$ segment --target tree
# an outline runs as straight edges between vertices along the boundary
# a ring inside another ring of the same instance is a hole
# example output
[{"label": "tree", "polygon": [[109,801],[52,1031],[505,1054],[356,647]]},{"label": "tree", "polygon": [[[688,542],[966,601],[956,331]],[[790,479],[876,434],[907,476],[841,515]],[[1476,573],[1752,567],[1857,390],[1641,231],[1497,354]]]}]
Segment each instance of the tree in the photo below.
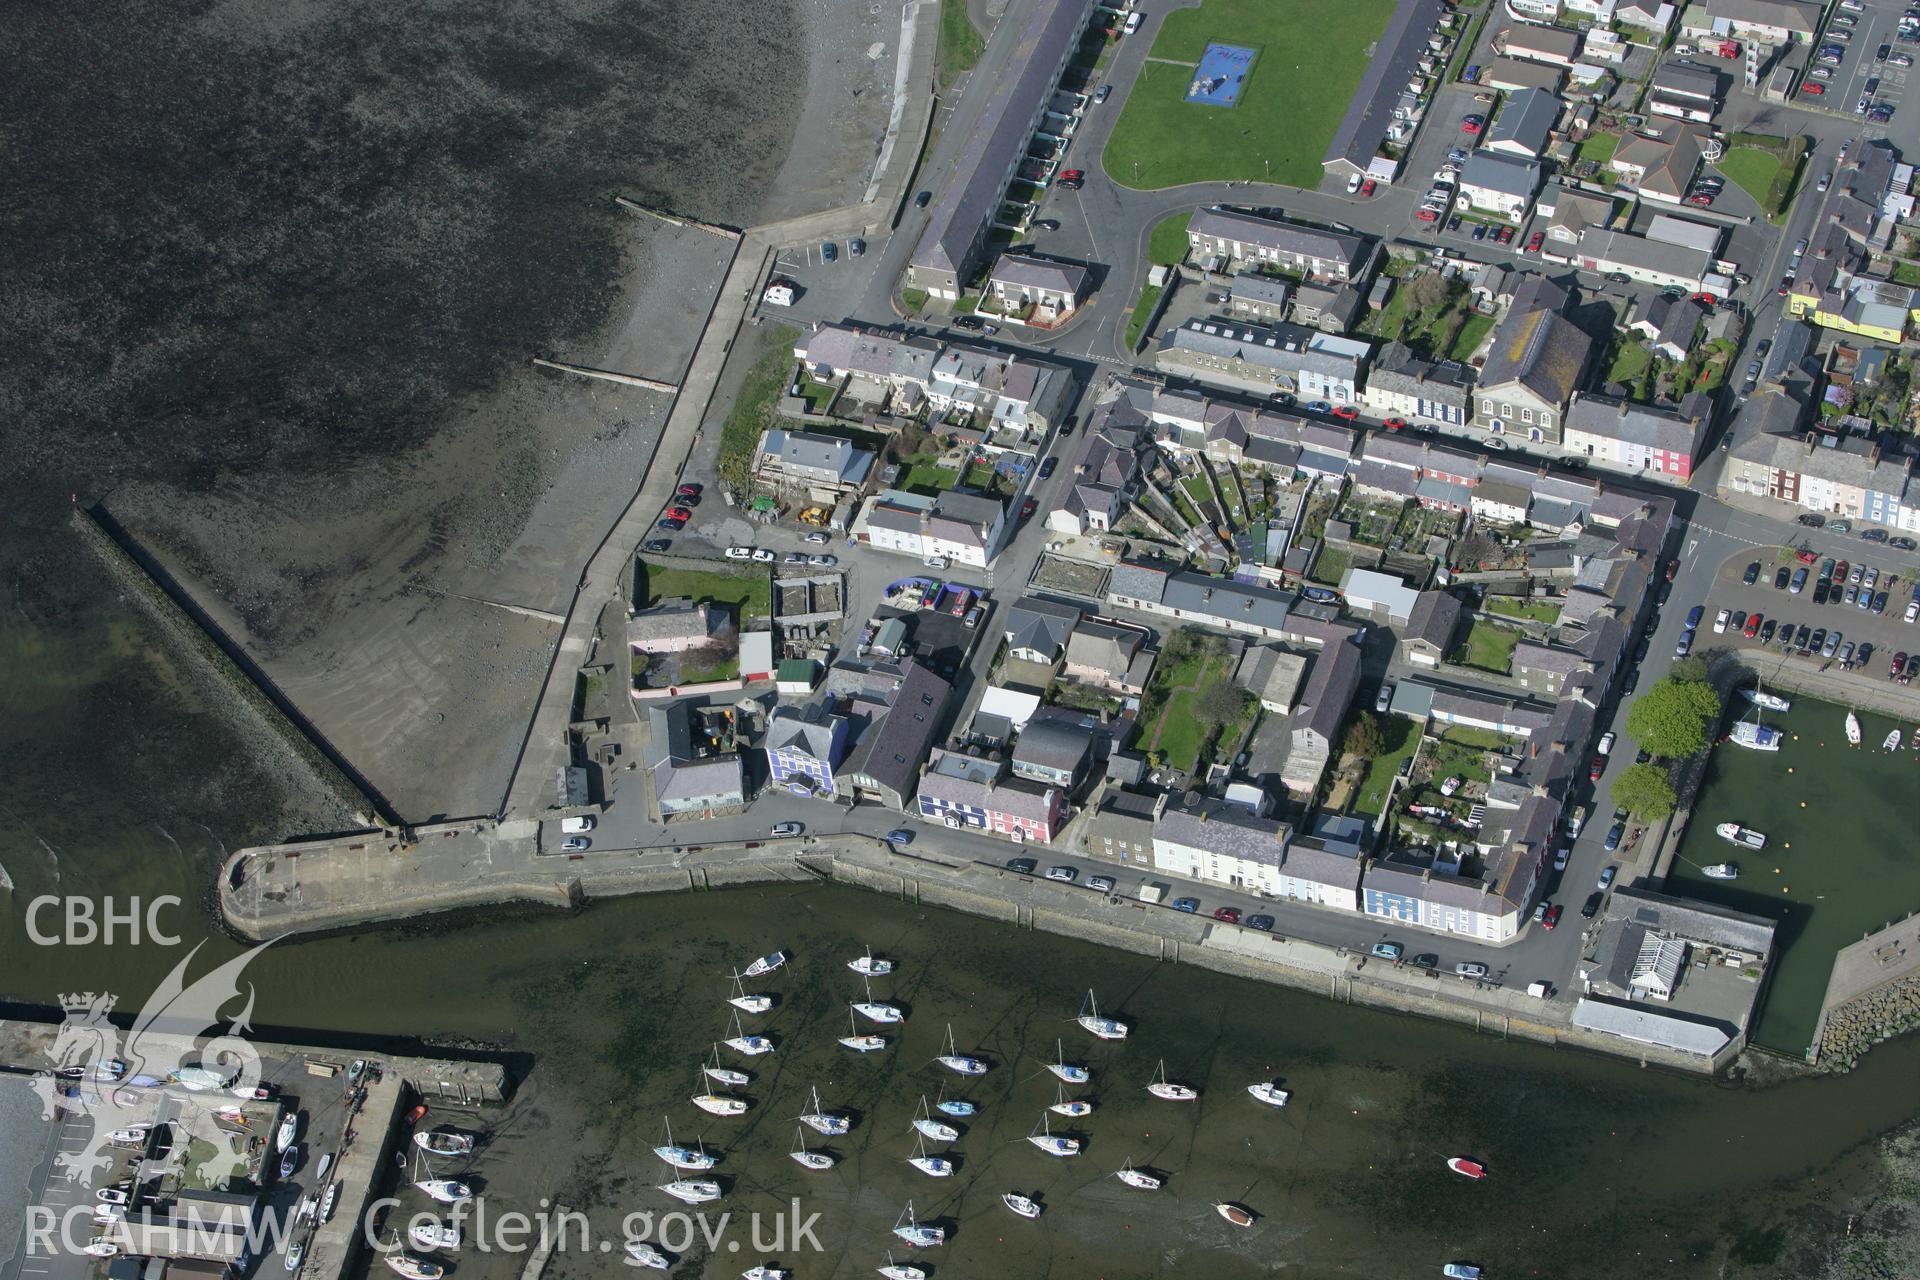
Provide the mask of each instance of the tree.
[{"label": "tree", "polygon": [[1676,659],[1669,665],[1668,678],[1684,682],[1703,683],[1707,680],[1708,670],[1706,659],[1694,656]]},{"label": "tree", "polygon": [[1647,752],[1664,759],[1682,759],[1698,753],[1707,746],[1709,728],[1719,713],[1719,699],[1710,684],[1680,680],[1669,677],[1661,680],[1633,701],[1627,718],[1627,731]]},{"label": "tree", "polygon": [[1364,760],[1371,760],[1377,757],[1385,747],[1385,734],[1379,719],[1371,713],[1361,712],[1355,715],[1347,731],[1344,746],[1346,752]]},{"label": "tree", "polygon": [[1217,727],[1233,723],[1244,714],[1254,697],[1250,692],[1227,681],[1221,681],[1202,690],[1194,702],[1196,716],[1203,722]]},{"label": "tree", "polygon": [[1635,764],[1625,769],[1613,784],[1611,794],[1617,805],[1626,808],[1645,822],[1657,822],[1672,814],[1677,804],[1677,795],[1664,770],[1652,764]]},{"label": "tree", "polygon": [[1443,273],[1436,271],[1428,271],[1414,277],[1407,285],[1410,300],[1421,312],[1445,305],[1451,294],[1450,283]]}]

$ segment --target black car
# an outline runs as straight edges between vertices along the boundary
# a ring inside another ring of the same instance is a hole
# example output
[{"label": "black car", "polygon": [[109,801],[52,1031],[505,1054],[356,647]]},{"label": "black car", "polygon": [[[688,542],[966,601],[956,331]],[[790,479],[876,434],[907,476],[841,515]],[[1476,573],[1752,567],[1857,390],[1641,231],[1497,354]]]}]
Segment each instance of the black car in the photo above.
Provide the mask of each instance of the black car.
[{"label": "black car", "polygon": [[1793,647],[1804,653],[1808,650],[1812,630],[1808,624],[1800,624],[1793,640]]},{"label": "black car", "polygon": [[1751,562],[1743,576],[1743,584],[1750,586],[1755,584],[1759,576],[1762,567],[1759,561]]},{"label": "black car", "polygon": [[643,550],[650,552],[665,552],[671,547],[671,539],[657,538],[646,541],[643,545]]},{"label": "black car", "polygon": [[1635,764],[1645,764],[1650,762],[1652,758],[1651,753],[1643,748],[1636,751]]},{"label": "black car", "polygon": [[1026,875],[1034,874],[1038,863],[1032,858],[1016,858],[1009,861],[1006,865],[1006,869],[1017,874]]},{"label": "black car", "polygon": [[1878,63],[1884,63],[1890,55],[1892,47],[1891,44],[1884,43],[1877,47],[1874,60]]},{"label": "black car", "polygon": [[1583,919],[1591,920],[1596,916],[1603,902],[1603,893],[1594,891],[1587,899],[1581,908],[1580,913]]},{"label": "black car", "polygon": [[1644,662],[1650,651],[1650,638],[1643,637],[1636,648],[1634,659],[1635,663]]},{"label": "black car", "polygon": [[916,195],[915,200],[915,206],[918,208],[924,208],[929,204],[932,197],[931,190],[923,190]]},{"label": "black car", "polygon": [[971,331],[978,331],[984,329],[984,322],[975,316],[961,316],[954,318],[951,322],[953,328]]},{"label": "black car", "polygon": [[1247,918],[1245,922],[1246,927],[1259,931],[1271,931],[1274,927],[1275,921],[1273,916],[1265,914],[1256,914]]},{"label": "black car", "polygon": [[1920,548],[1920,544],[1915,539],[1903,535],[1889,538],[1889,546],[1905,551],[1913,551]]},{"label": "black car", "polygon": [[1804,526],[1818,528],[1825,524],[1825,517],[1817,513],[1806,513],[1797,517],[1797,522]]},{"label": "black car", "polygon": [[1635,692],[1640,674],[1636,668],[1628,671],[1622,686],[1622,693],[1629,696]]},{"label": "black car", "polygon": [[1421,953],[1412,957],[1408,963],[1410,967],[1424,969],[1437,969],[1439,964],[1439,957],[1434,953]]},{"label": "black car", "polygon": [[1760,629],[1759,639],[1762,644],[1769,644],[1773,642],[1777,629],[1776,621],[1768,618]]},{"label": "black car", "polygon": [[1057,220],[1047,219],[1041,219],[1032,224],[1033,228],[1038,231],[1052,232],[1060,230],[1060,224]]},{"label": "black car", "polygon": [[1827,632],[1825,628],[1818,628],[1813,631],[1810,639],[1803,645],[1798,646],[1802,654],[1806,654],[1820,651],[1825,643]]},{"label": "black car", "polygon": [[1874,647],[1871,642],[1864,642],[1859,645],[1855,655],[1855,665],[1864,669],[1873,655]]},{"label": "black car", "polygon": [[1889,600],[1889,593],[1885,591],[1880,591],[1875,594],[1870,611],[1877,615],[1884,613]]},{"label": "black car", "polygon": [[1829,591],[1829,584],[1823,580],[1816,583],[1813,592],[1813,603],[1818,606],[1827,603]]},{"label": "black car", "polygon": [[1779,590],[1786,590],[1792,573],[1788,567],[1782,566],[1777,571],[1774,577],[1774,589]]},{"label": "black car", "polygon": [[1055,457],[1048,457],[1042,461],[1038,473],[1038,478],[1045,481],[1054,471],[1057,461]]},{"label": "black car", "polygon": [[1672,593],[1672,583],[1670,581],[1661,583],[1656,602],[1659,606],[1664,606],[1669,600]]},{"label": "black car", "polygon": [[1863,540],[1872,543],[1885,543],[1890,539],[1886,530],[1879,528],[1870,528],[1861,531],[1859,537]]}]

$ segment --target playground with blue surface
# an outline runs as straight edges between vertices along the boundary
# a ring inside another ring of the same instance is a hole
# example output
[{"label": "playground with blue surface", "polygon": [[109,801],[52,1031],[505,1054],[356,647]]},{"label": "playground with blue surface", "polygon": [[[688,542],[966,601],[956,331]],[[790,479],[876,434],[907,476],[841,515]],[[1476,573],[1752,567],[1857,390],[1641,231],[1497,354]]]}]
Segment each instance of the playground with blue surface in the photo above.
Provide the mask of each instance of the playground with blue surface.
[{"label": "playground with blue surface", "polygon": [[1193,80],[1186,95],[1186,102],[1209,106],[1232,108],[1237,105],[1259,51],[1251,47],[1209,43],[1200,60]]}]

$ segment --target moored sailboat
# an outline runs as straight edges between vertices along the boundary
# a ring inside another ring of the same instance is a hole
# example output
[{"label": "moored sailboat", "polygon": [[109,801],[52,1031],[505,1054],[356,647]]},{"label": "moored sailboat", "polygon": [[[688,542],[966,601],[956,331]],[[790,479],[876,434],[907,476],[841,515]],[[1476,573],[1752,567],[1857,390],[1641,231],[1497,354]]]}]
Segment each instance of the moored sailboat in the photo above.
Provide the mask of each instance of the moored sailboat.
[{"label": "moored sailboat", "polygon": [[1160,1099],[1176,1101],[1195,1101],[1199,1096],[1199,1092],[1191,1086],[1167,1081],[1164,1058],[1158,1064],[1155,1078],[1147,1087],[1147,1091]]},{"label": "moored sailboat", "polygon": [[943,1228],[918,1224],[914,1219],[912,1202],[908,1201],[893,1230],[894,1235],[912,1247],[919,1248],[935,1247],[945,1243],[946,1234]]},{"label": "moored sailboat", "polygon": [[1095,1105],[1089,1101],[1068,1099],[1065,1094],[1064,1084],[1056,1084],[1056,1102],[1048,1107],[1054,1113],[1073,1118],[1083,1117],[1092,1113]]},{"label": "moored sailboat", "polygon": [[961,1135],[957,1128],[944,1122],[933,1118],[924,1094],[919,1102],[919,1110],[913,1119],[911,1127],[919,1133],[934,1140],[949,1143],[958,1141]]},{"label": "moored sailboat", "polygon": [[926,1153],[923,1140],[916,1135],[915,1154],[907,1159],[907,1163],[931,1177],[951,1177],[954,1171],[954,1165],[950,1159]]},{"label": "moored sailboat", "polygon": [[429,1179],[415,1182],[415,1186],[434,1200],[444,1203],[458,1203],[472,1198],[471,1188],[465,1183],[449,1179]]},{"label": "moored sailboat", "polygon": [[1043,1111],[1037,1133],[1029,1133],[1027,1140],[1047,1154],[1059,1157],[1070,1157],[1080,1154],[1081,1145],[1077,1140],[1067,1137],[1051,1135],[1046,1115]]},{"label": "moored sailboat", "polygon": [[1100,1039],[1111,1040],[1125,1040],[1129,1033],[1129,1027],[1119,1020],[1100,1015],[1093,989],[1088,989],[1077,1021],[1081,1027]]},{"label": "moored sailboat", "polygon": [[1057,1038],[1056,1045],[1056,1061],[1047,1065],[1047,1070],[1063,1081],[1070,1083],[1087,1083],[1091,1078],[1091,1072],[1085,1066],[1065,1063],[1063,1044]]},{"label": "moored sailboat", "polygon": [[1161,1189],[1164,1184],[1162,1179],[1148,1172],[1134,1168],[1129,1160],[1123,1162],[1123,1168],[1113,1175],[1125,1184],[1136,1189],[1152,1191]]},{"label": "moored sailboat", "polygon": [[891,973],[895,967],[893,961],[875,957],[868,946],[862,956],[846,963],[849,969],[863,976],[881,976]]},{"label": "moored sailboat", "polygon": [[700,1149],[691,1149],[675,1144],[672,1137],[670,1121],[666,1121],[666,1142],[653,1148],[654,1153],[672,1168],[684,1170],[704,1170],[714,1168],[719,1158]]},{"label": "moored sailboat", "polygon": [[702,1067],[703,1074],[717,1083],[737,1088],[747,1086],[752,1078],[749,1073],[721,1065],[718,1042],[713,1045],[713,1053],[709,1063]]},{"label": "moored sailboat", "polygon": [[750,994],[746,992],[740,975],[737,971],[732,976],[735,994],[728,998],[728,1003],[744,1012],[757,1015],[766,1013],[773,1006],[773,997],[762,994]]},{"label": "moored sailboat", "polygon": [[945,1052],[937,1056],[936,1061],[948,1069],[962,1075],[971,1076],[984,1075],[988,1069],[986,1062],[969,1055],[958,1054],[952,1026],[948,1023]]},{"label": "moored sailboat", "polygon": [[870,981],[866,985],[866,999],[852,1004],[852,1009],[873,1021],[885,1024],[896,1024],[903,1021],[904,1013],[898,1005],[873,1000]]},{"label": "moored sailboat", "polygon": [[805,1168],[812,1171],[824,1171],[832,1168],[836,1162],[834,1157],[826,1153],[811,1151],[805,1144],[804,1129],[796,1128],[796,1147],[790,1154],[791,1158]]},{"label": "moored sailboat", "polygon": [[871,1033],[861,1033],[852,1012],[849,1012],[851,1035],[838,1037],[838,1043],[845,1047],[864,1054],[881,1050],[887,1047],[888,1042],[885,1037]]},{"label": "moored sailboat", "polygon": [[720,1184],[716,1181],[700,1179],[681,1179],[662,1184],[659,1189],[674,1198],[688,1204],[695,1205],[719,1200],[723,1193]]},{"label": "moored sailboat", "polygon": [[797,1117],[801,1122],[825,1136],[839,1136],[848,1133],[852,1127],[850,1117],[824,1111],[816,1085],[811,1090],[811,1109]]},{"label": "moored sailboat", "polygon": [[731,1015],[731,1025],[735,1034],[722,1042],[728,1047],[746,1056],[759,1056],[772,1052],[775,1044],[769,1037],[745,1034],[741,1025],[739,1014],[736,1012]]}]

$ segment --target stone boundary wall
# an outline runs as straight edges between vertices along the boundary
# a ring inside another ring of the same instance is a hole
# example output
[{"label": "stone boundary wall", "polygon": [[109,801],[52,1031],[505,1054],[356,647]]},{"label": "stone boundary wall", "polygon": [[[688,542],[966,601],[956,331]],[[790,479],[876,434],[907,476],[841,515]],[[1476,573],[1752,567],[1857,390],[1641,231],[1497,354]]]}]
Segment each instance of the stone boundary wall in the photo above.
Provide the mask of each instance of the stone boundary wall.
[{"label": "stone boundary wall", "polygon": [[237,644],[222,633],[160,566],[140,557],[128,538],[102,509],[75,504],[68,522],[84,547],[96,557],[109,576],[162,633],[198,691],[260,756],[271,758],[283,771],[300,775],[303,785],[294,788],[325,796],[339,811],[363,825],[384,809],[372,791],[310,725],[298,719],[291,703],[264,685],[264,676],[241,656]]}]

